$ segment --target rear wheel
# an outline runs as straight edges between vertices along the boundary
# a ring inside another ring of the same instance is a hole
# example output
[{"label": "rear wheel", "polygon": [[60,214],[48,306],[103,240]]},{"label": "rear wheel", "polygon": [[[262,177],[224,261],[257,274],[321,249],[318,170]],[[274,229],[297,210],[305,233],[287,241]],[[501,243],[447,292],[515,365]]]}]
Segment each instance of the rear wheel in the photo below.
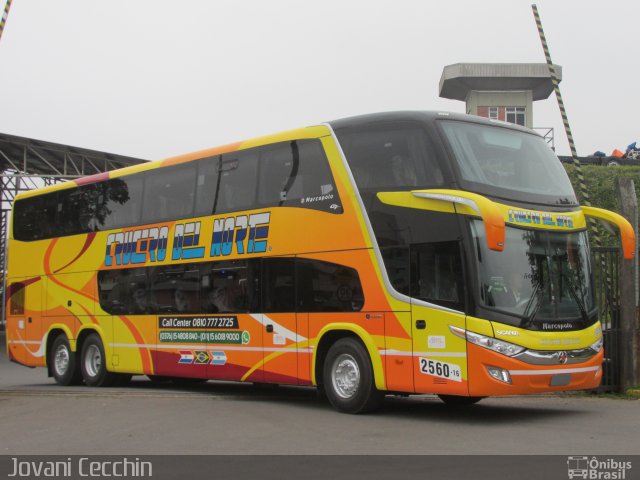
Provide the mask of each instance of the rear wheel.
[{"label": "rear wheel", "polygon": [[455,407],[462,407],[469,406],[475,404],[481,400],[486,397],[473,397],[450,395],[437,395],[441,400],[448,405]]},{"label": "rear wheel", "polygon": [[53,342],[49,357],[49,364],[55,381],[60,385],[66,386],[79,384],[82,379],[75,352],[71,351],[67,337],[61,333]]},{"label": "rear wheel", "polygon": [[102,342],[98,334],[92,333],[85,340],[82,347],[81,360],[81,366],[82,376],[86,385],[94,387],[105,387],[114,385],[124,377],[106,370],[106,358]]},{"label": "rear wheel", "polygon": [[375,388],[373,370],[368,353],[363,345],[354,338],[342,338],[332,345],[327,354],[323,368],[323,385],[325,393],[331,404],[336,410],[346,413],[363,413],[373,411],[381,405],[384,394]]}]

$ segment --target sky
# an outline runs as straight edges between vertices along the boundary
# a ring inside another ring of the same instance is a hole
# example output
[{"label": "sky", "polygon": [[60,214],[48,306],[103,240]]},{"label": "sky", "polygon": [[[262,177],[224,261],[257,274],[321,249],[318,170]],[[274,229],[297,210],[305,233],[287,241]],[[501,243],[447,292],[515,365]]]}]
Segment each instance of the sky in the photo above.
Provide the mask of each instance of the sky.
[{"label": "sky", "polygon": [[[438,85],[444,66],[464,62],[545,62],[529,0],[325,0],[312,2],[297,0],[55,0],[14,0],[0,44],[0,132],[146,159],[159,159],[267,134],[365,113],[401,110],[430,110],[464,112],[464,102],[439,98]],[[640,139],[638,84],[640,80],[640,0],[537,0],[553,61],[564,68],[561,88],[579,155],[588,155],[599,149],[607,153]],[[559,155],[570,154],[555,96],[534,103],[534,127],[555,127],[556,149]]]}]

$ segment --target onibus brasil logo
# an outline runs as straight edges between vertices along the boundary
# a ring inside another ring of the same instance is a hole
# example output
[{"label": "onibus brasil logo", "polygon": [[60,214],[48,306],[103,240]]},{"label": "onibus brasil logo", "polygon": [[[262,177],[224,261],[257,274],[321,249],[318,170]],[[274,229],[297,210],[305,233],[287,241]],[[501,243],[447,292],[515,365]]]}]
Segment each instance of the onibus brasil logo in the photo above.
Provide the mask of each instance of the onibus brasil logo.
[{"label": "onibus brasil logo", "polygon": [[603,459],[593,456],[569,456],[567,461],[568,473],[569,479],[579,478],[586,479],[611,480],[626,480],[627,470],[632,469],[632,462],[609,458]]}]

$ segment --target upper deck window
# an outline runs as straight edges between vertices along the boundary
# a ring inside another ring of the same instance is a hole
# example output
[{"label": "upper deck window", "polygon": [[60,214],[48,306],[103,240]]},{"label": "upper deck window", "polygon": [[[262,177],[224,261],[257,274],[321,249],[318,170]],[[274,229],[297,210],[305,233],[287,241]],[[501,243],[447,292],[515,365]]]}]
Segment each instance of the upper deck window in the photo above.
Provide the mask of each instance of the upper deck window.
[{"label": "upper deck window", "polygon": [[468,190],[493,196],[541,204],[577,204],[576,197],[568,177],[558,158],[541,137],[524,132],[495,126],[455,121],[440,121],[441,125],[452,151],[459,170],[463,187]]},{"label": "upper deck window", "polygon": [[443,185],[444,181],[442,172],[435,160],[435,156],[428,138],[422,126],[413,122],[395,122],[364,125],[359,128],[347,128],[336,132],[359,189],[379,191],[404,189],[409,190]]},{"label": "upper deck window", "polygon": [[13,231],[15,240],[28,241],[184,219],[200,216],[255,209],[287,206],[318,210],[335,214],[342,214],[342,206],[326,155],[319,139],[303,139],[257,147],[123,176],[109,180],[47,193],[15,201],[13,218],[14,226]]}]

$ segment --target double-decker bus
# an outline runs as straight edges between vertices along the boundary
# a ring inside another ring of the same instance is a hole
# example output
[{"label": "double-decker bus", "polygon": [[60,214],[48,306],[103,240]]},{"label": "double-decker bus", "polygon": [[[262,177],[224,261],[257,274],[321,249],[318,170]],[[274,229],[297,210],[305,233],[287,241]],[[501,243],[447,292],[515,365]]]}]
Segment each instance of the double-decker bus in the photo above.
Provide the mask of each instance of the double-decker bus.
[{"label": "double-decker bus", "polygon": [[373,410],[387,393],[432,393],[449,403],[472,404],[483,397],[596,388],[602,378],[602,329],[597,317],[585,217],[594,217],[618,227],[625,259],[633,257],[635,237],[630,224],[616,213],[579,205],[568,178],[559,161],[540,136],[524,128],[465,115],[431,112],[398,112],[350,118],[92,176],[21,194],[15,199],[8,253],[7,350],[11,360],[29,366],[43,366],[62,386],[81,382],[95,387],[126,383],[134,375],[173,379],[220,380],[318,386],[338,411],[355,413]]}]

